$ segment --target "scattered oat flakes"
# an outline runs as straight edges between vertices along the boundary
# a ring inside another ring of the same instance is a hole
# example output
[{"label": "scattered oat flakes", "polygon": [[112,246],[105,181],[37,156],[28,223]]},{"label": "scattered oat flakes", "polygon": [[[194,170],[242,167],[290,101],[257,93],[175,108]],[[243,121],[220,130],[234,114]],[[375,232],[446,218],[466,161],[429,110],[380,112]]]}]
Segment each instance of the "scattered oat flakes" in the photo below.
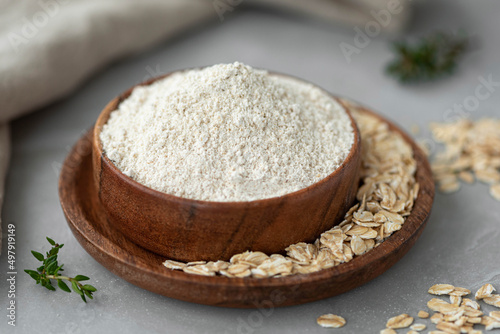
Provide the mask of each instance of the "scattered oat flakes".
[{"label": "scattered oat flakes", "polygon": [[475,301],[472,300],[468,298],[463,298],[462,303],[462,305],[470,307],[476,310],[478,310],[480,309],[480,305]]},{"label": "scattered oat flakes", "polygon": [[458,175],[459,179],[466,183],[471,184],[475,182],[474,174],[472,172],[468,171],[461,171]]},{"label": "scattered oat flakes", "polygon": [[227,268],[226,272],[231,276],[228,277],[246,277],[251,275],[251,268],[252,267],[247,264],[243,263],[239,263],[231,265]]},{"label": "scattered oat flakes", "polygon": [[424,319],[428,318],[429,317],[429,313],[425,311],[421,310],[418,313],[418,317]]},{"label": "scattered oat flakes", "polygon": [[475,324],[480,324],[482,320],[482,318],[480,317],[468,317],[467,320],[468,323]]},{"label": "scattered oat flakes", "polygon": [[491,311],[489,314],[490,317],[496,319],[494,320],[500,321],[500,311]]},{"label": "scattered oat flakes", "polygon": [[[461,333],[472,334],[481,334],[482,331],[474,328],[475,325],[484,325],[487,331],[500,328],[500,311],[492,311],[486,316],[480,309],[479,303],[470,299],[461,297],[471,293],[469,289],[454,286],[447,284],[438,284],[433,286],[429,290],[430,293],[441,294],[449,294],[451,303],[439,298],[432,298],[427,304],[430,309],[436,312],[430,317],[430,321],[436,325],[436,330],[430,331],[431,334],[457,334]],[[386,328],[379,333],[384,334],[389,333],[393,334],[396,333],[393,329],[411,327],[409,333],[421,331],[426,329],[426,324],[412,324],[413,318],[406,314],[402,314],[392,318],[387,323]],[[480,288],[476,294],[476,298],[483,299],[484,302],[494,306],[500,307],[500,295],[492,293],[496,290],[491,284],[485,284]],[[425,318],[429,317],[429,313],[421,310],[417,313],[420,318]]]},{"label": "scattered oat flakes", "polygon": [[478,180],[484,183],[489,184],[494,184],[500,181],[500,173],[494,168],[489,167],[486,169],[476,170],[476,176]]},{"label": "scattered oat flakes", "polygon": [[412,317],[407,314],[403,314],[390,318],[387,322],[386,327],[394,329],[405,328],[409,327],[413,322],[413,317]]},{"label": "scattered oat flakes", "polygon": [[323,327],[328,328],[338,328],[342,327],[346,324],[346,320],[342,317],[337,315],[331,314],[326,314],[317,318],[317,324]]},{"label": "scattered oat flakes", "polygon": [[174,270],[181,270],[187,266],[185,263],[172,260],[167,260],[163,262],[163,265],[168,268]]},{"label": "scattered oat flakes", "polygon": [[[483,333],[473,327],[478,324],[484,325],[486,330],[492,330],[500,327],[500,311],[492,311],[488,317],[481,311],[479,303],[468,298],[461,297],[471,293],[469,289],[457,287],[453,287],[453,291],[449,292],[451,304],[441,299],[435,298],[431,299],[428,303],[428,307],[436,312],[430,319],[432,323],[436,324],[437,331],[432,331],[429,333],[435,333],[437,332],[451,334],[466,333],[471,334]],[[480,288],[476,294],[476,299],[483,299],[484,302],[494,306],[500,307],[500,295],[492,294],[495,290],[491,284],[485,284]],[[437,292],[444,290],[443,285],[434,285],[430,290]]]},{"label": "scattered oat flakes", "polygon": [[460,189],[460,183],[456,180],[452,182],[440,183],[438,189],[443,193],[450,194],[456,192]]},{"label": "scattered oat flakes", "polygon": [[367,248],[365,242],[358,236],[353,236],[350,244],[352,250],[355,255],[361,255],[365,253]]},{"label": "scattered oat flakes", "polygon": [[495,329],[500,328],[500,321],[499,321],[496,319],[488,316],[484,316],[482,320],[481,324],[485,326],[485,328],[487,331]]},{"label": "scattered oat flakes", "polygon": [[467,323],[468,318],[464,316],[461,316],[459,319],[454,322],[454,324],[460,327],[460,328],[466,325]]},{"label": "scattered oat flakes", "polygon": [[461,318],[465,312],[465,308],[460,308],[455,305],[450,305],[454,308],[447,309],[443,309],[440,311],[444,313],[443,317],[444,321],[449,322],[455,322]]},{"label": "scattered oat flakes", "polygon": [[448,294],[453,291],[454,291],[455,287],[453,285],[447,284],[435,284],[437,285],[433,285],[428,291],[430,294],[437,295],[443,295]]},{"label": "scattered oat flakes", "polygon": [[422,331],[426,329],[426,325],[424,324],[418,323],[416,323],[412,325],[409,327],[413,330],[418,331]]},{"label": "scattered oat flakes", "polygon": [[444,192],[452,192],[458,190],[460,186],[456,177],[465,182],[473,183],[475,179],[486,183],[493,184],[490,188],[490,193],[496,200],[500,201],[500,152],[498,148],[500,144],[500,120],[492,119],[483,119],[476,121],[462,119],[452,123],[431,123],[430,127],[435,140],[445,145],[444,150],[435,155],[432,164],[433,173],[440,190]]},{"label": "scattered oat flakes", "polygon": [[460,306],[462,302],[462,297],[460,296],[450,295],[450,300],[451,304],[458,306]]},{"label": "scattered oat flakes", "polygon": [[430,317],[430,321],[435,324],[437,324],[444,321],[444,319],[443,314],[439,313],[435,313]]},{"label": "scattered oat flakes", "polygon": [[380,334],[397,334],[397,333],[394,329],[390,328],[386,328],[382,330],[381,329]]},{"label": "scattered oat flakes", "polygon": [[446,313],[442,311],[445,309],[447,310],[449,309],[453,306],[455,308],[457,307],[453,305],[452,305],[441,299],[436,298],[432,298],[427,304],[428,307],[432,310],[437,312]]},{"label": "scattered oat flakes", "polygon": [[488,283],[486,284],[485,284],[477,291],[475,295],[475,299],[478,300],[488,297],[490,297],[496,289],[490,284]]},{"label": "scattered oat flakes", "polygon": [[496,294],[494,294],[489,297],[487,297],[483,298],[483,301],[488,304],[496,307],[500,308],[500,295]]},{"label": "scattered oat flakes", "polygon": [[214,276],[215,274],[215,272],[209,270],[204,264],[199,264],[201,265],[197,265],[187,266],[183,268],[183,271],[187,273],[205,276]]},{"label": "scattered oat flakes", "polygon": [[477,310],[469,307],[465,307],[465,310],[464,315],[468,316],[469,317],[479,317],[483,315],[483,312],[481,310]]},{"label": "scattered oat flakes", "polygon": [[455,323],[446,322],[442,322],[436,325],[436,327],[437,329],[447,333],[456,334],[460,334],[460,327],[454,324]]},{"label": "scattered oat flakes", "polygon": [[463,288],[459,287],[455,287],[455,289],[449,294],[452,296],[458,296],[460,297],[465,296],[471,293],[472,292],[468,289]]},{"label": "scattered oat flakes", "polygon": [[194,261],[186,263],[187,266],[192,266],[206,264],[206,261]]}]

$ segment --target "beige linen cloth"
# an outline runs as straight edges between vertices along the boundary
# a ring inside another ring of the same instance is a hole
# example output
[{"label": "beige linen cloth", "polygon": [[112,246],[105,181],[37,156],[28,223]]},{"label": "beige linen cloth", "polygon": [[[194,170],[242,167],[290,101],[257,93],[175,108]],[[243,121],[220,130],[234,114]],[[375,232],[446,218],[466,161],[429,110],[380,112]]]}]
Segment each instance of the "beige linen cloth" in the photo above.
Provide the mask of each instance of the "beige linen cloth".
[{"label": "beige linen cloth", "polygon": [[[1,207],[4,195],[4,183],[7,169],[10,146],[7,121],[41,107],[71,93],[86,79],[112,61],[127,54],[138,52],[188,28],[208,20],[221,20],[244,4],[275,7],[281,9],[299,12],[326,20],[355,25],[361,25],[373,19],[373,11],[380,11],[387,7],[390,0],[139,0],[0,0],[0,236],[1,232]],[[400,29],[407,19],[408,6],[404,6],[405,11],[392,18],[389,25],[381,28],[391,31]]]}]

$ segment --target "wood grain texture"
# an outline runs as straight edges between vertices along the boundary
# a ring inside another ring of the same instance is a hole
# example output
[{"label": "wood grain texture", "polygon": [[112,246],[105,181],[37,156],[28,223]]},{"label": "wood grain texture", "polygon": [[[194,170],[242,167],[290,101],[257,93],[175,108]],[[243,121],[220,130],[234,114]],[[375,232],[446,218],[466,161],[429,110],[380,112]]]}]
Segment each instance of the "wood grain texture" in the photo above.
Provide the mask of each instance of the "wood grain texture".
[{"label": "wood grain texture", "polygon": [[432,207],[434,195],[434,185],[429,164],[424,154],[412,140],[396,126],[388,122],[391,129],[400,132],[408,143],[412,145],[417,163],[416,179],[420,184],[420,190],[412,212],[401,229],[392,235],[378,247],[367,253],[339,266],[306,275],[297,275],[278,278],[235,278],[198,276],[170,270],[162,266],[164,258],[131,242],[111,224],[99,200],[94,187],[91,154],[88,148],[92,141],[91,132],[79,140],[67,158],[61,172],[59,187],[61,204],[69,225],[76,238],[86,251],[107,269],[131,283],[148,290],[169,297],[187,301],[217,306],[247,308],[288,306],[309,302],[337,295],[357,287],[382,274],[404,256],[420,236],[427,222]]},{"label": "wood grain texture", "polygon": [[[168,258],[185,261],[207,260],[228,260],[232,255],[249,250],[270,253],[281,253],[288,245],[303,241],[312,242],[324,231],[341,222],[345,213],[354,203],[358,184],[361,159],[360,136],[356,123],[349,113],[354,131],[354,143],[348,156],[339,168],[322,180],[306,188],[283,196],[248,202],[216,202],[192,200],[163,193],[144,186],[125,175],[109,160],[104,151],[99,136],[110,115],[131,92],[133,88],[111,101],[104,109],[95,124],[93,142],[93,162],[94,178],[98,188],[99,197],[111,223],[127,237],[134,242],[143,247]],[[146,85],[159,79],[153,79],[144,84]]]}]

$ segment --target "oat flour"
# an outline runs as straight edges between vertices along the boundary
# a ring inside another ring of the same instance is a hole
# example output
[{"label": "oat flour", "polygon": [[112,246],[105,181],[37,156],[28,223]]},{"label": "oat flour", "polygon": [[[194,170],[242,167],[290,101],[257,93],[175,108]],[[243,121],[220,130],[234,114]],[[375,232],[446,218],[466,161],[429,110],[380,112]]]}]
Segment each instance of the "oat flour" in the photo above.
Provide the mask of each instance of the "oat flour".
[{"label": "oat flour", "polygon": [[269,74],[240,63],[234,63],[178,72],[149,86],[136,87],[130,96],[111,115],[101,134],[104,151],[119,169],[133,179],[149,187],[170,194],[192,199],[214,201],[246,201],[280,196],[306,187],[324,178],[340,166],[347,156],[353,144],[354,136],[351,122],[343,107],[322,90],[310,84]]}]

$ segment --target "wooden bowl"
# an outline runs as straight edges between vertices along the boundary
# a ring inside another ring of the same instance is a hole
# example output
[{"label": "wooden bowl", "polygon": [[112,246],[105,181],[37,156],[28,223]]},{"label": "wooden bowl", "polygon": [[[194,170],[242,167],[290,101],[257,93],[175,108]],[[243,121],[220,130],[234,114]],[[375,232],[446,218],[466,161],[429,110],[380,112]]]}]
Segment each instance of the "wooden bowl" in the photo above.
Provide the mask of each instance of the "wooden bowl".
[{"label": "wooden bowl", "polygon": [[382,274],[404,256],[411,248],[422,233],[430,215],[434,196],[434,184],[429,164],[424,153],[400,128],[365,108],[365,112],[378,117],[388,124],[390,129],[399,132],[412,147],[417,164],[416,177],[420,189],[412,211],[401,229],[393,234],[379,246],[347,263],[309,274],[288,276],[275,278],[229,278],[221,276],[208,277],[190,274],[165,268],[162,263],[166,258],[140,247],[127,239],[110,221],[98,197],[93,182],[93,171],[91,150],[92,134],[88,133],[77,142],[63,164],[60,176],[59,191],[61,205],[69,226],[75,237],[85,250],[97,261],[116,275],[137,286],[161,295],[186,301],[224,307],[253,308],[269,308],[300,304],[334,296],[355,288]]},{"label": "wooden bowl", "polygon": [[[241,202],[224,202],[202,201],[183,198],[156,191],[137,182],[122,173],[104,153],[99,133],[111,114],[132,92],[133,88],[114,99],[104,108],[95,125],[93,137],[93,163],[94,181],[102,204],[111,224],[133,242],[151,251],[169,258],[184,261],[207,260],[228,260],[232,255],[249,250],[270,253],[281,253],[288,245],[303,241],[312,242],[324,231],[339,223],[354,202],[359,182],[359,172],[361,159],[360,144],[360,135],[355,122],[349,112],[355,135],[354,143],[348,156],[340,167],[324,179],[304,189],[283,196],[260,200]],[[148,85],[161,78],[157,78],[141,84]]]}]

